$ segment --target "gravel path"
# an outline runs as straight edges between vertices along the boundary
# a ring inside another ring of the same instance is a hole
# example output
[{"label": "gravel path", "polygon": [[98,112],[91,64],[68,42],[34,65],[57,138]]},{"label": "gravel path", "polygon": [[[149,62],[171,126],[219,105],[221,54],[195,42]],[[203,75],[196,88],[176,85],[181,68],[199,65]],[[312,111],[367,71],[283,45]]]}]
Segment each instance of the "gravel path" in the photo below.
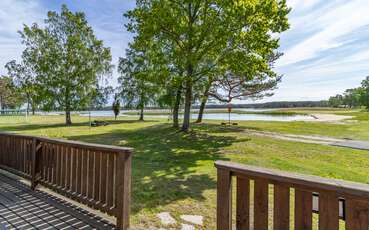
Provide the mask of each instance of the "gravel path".
[{"label": "gravel path", "polygon": [[336,138],[329,137],[325,136],[311,135],[303,135],[289,134],[285,134],[270,132],[258,131],[252,130],[248,130],[244,132],[246,133],[259,136],[263,136],[282,140],[292,141],[304,143],[317,144],[334,146],[350,148],[355,149],[365,150],[369,150],[369,141],[352,140]]}]

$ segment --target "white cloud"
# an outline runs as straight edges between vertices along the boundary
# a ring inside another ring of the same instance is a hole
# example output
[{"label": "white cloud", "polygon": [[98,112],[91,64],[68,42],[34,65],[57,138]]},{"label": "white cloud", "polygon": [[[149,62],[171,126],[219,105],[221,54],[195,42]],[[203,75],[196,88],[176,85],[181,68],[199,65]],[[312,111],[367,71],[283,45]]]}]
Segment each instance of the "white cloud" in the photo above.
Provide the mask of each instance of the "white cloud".
[{"label": "white cloud", "polygon": [[[291,19],[291,31],[299,31],[303,32],[305,27],[312,27],[318,31],[300,42],[291,48],[285,51],[285,55],[279,60],[278,64],[281,66],[295,63],[316,57],[321,52],[330,49],[342,46],[344,42],[338,40],[340,37],[350,33],[363,26],[367,25],[369,20],[368,7],[368,1],[356,0],[351,0],[343,4],[339,1],[331,1],[329,9],[325,8],[325,12],[318,17],[314,11],[307,15],[302,17],[303,18]],[[295,5],[300,7],[300,4]]]},{"label": "white cloud", "polygon": [[369,9],[369,1],[361,0],[332,0],[328,1],[324,0],[314,0],[310,1],[300,0],[289,0],[288,4],[294,7],[290,15],[290,19],[291,29],[282,34],[281,39],[281,50],[285,54],[277,63],[277,72],[284,75],[283,80],[273,97],[265,99],[259,102],[285,100],[316,100],[327,99],[331,96],[343,92],[345,89],[359,86],[362,79],[369,74],[369,43],[367,42],[369,35],[369,15],[366,10]]},{"label": "white cloud", "polygon": [[7,74],[4,66],[8,61],[19,58],[23,49],[18,31],[23,29],[23,24],[30,24],[35,22],[42,23],[42,16],[44,16],[46,12],[41,6],[38,1],[16,0],[1,0],[0,3],[0,74]]}]

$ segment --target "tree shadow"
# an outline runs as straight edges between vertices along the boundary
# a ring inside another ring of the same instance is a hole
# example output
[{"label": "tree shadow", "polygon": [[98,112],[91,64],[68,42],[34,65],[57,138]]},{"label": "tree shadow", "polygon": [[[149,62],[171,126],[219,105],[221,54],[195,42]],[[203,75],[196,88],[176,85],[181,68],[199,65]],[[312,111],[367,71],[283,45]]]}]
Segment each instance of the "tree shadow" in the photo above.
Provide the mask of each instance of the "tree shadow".
[{"label": "tree shadow", "polygon": [[[32,131],[40,129],[56,128],[71,127],[85,126],[89,126],[91,124],[87,121],[82,121],[84,122],[73,122],[72,125],[67,126],[65,123],[45,124],[40,123],[32,124],[13,125],[11,126],[1,126],[1,130],[4,130],[12,132],[13,130],[14,132],[21,131]],[[109,123],[106,125],[110,125],[129,124],[139,123],[143,123],[148,122],[146,123],[155,122],[159,122],[155,120],[147,120],[143,121],[133,120],[118,120],[104,119],[100,119],[96,117],[92,117],[92,121],[97,120],[103,120]],[[93,127],[91,128],[95,128],[97,127]]]},{"label": "tree shadow", "polygon": [[[203,194],[204,190],[214,189],[216,185],[215,170],[213,163],[216,160],[228,160],[226,156],[222,154],[222,149],[227,146],[239,141],[248,141],[231,136],[219,136],[198,130],[188,133],[178,132],[167,124],[156,124],[148,127],[132,130],[114,130],[108,133],[93,135],[88,135],[74,136],[73,138],[81,141],[126,146],[134,148],[133,167],[132,196],[133,200],[132,205],[132,212],[136,213],[143,209],[148,209],[160,207],[171,203],[175,201],[183,200],[188,198],[200,201],[206,199]],[[208,166],[198,165],[205,163]],[[201,167],[200,172],[197,167]]]}]

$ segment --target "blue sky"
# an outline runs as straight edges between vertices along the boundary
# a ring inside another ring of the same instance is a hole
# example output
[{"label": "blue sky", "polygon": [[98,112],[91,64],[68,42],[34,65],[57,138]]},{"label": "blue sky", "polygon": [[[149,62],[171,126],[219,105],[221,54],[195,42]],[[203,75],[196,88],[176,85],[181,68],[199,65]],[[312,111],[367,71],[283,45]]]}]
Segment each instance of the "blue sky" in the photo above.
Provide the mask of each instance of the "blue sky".
[{"label": "blue sky", "polygon": [[[348,88],[359,86],[362,79],[369,74],[369,0],[288,0],[288,3],[293,9],[289,16],[291,29],[281,35],[281,50],[285,54],[276,64],[277,72],[284,75],[283,80],[273,97],[264,99],[258,102],[285,100],[315,100],[326,99],[330,96],[343,91]],[[124,24],[123,12],[134,7],[134,0],[49,0],[0,0],[0,74],[7,74],[4,65],[13,58],[18,60],[23,49],[17,31],[22,29],[22,23],[29,24],[36,22],[42,24],[48,10],[60,10],[61,4],[65,3],[72,11],[84,11],[98,38],[105,40],[105,45],[111,47],[112,51],[114,64],[116,64],[119,57],[124,55],[124,51],[132,36],[125,31]],[[115,85],[116,72],[111,82]]]}]

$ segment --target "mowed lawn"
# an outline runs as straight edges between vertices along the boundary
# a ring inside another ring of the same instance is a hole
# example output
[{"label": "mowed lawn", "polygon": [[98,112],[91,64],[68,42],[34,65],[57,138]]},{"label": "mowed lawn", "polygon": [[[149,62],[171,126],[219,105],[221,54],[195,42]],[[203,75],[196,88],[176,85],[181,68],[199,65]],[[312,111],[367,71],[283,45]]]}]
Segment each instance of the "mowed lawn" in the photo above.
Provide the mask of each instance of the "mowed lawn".
[{"label": "mowed lawn", "polygon": [[[173,129],[166,119],[157,119],[149,118],[144,122],[136,122],[136,117],[122,118],[116,121],[106,118],[97,118],[110,122],[109,126],[90,128],[88,124],[88,117],[73,116],[74,125],[70,127],[63,126],[64,116],[40,116],[30,117],[27,122],[24,117],[0,117],[0,131],[5,131],[98,143],[131,147],[135,149],[133,162],[132,207],[132,225],[139,227],[162,227],[155,214],[164,211],[168,211],[180,222],[180,215],[187,214],[201,215],[205,217],[203,229],[215,229],[216,191],[216,171],[214,167],[214,160],[228,160],[253,165],[326,177],[342,179],[365,183],[369,184],[369,151],[365,151],[311,144],[298,143],[254,136],[249,133],[247,129],[253,129],[287,133],[309,134],[356,138],[369,140],[369,122],[364,112],[353,111],[345,112],[358,117],[358,121],[342,124],[331,124],[307,122],[240,122],[239,127],[225,127],[214,121],[198,125],[193,125],[192,131],[186,134]],[[331,111],[337,113],[341,111]]]}]

